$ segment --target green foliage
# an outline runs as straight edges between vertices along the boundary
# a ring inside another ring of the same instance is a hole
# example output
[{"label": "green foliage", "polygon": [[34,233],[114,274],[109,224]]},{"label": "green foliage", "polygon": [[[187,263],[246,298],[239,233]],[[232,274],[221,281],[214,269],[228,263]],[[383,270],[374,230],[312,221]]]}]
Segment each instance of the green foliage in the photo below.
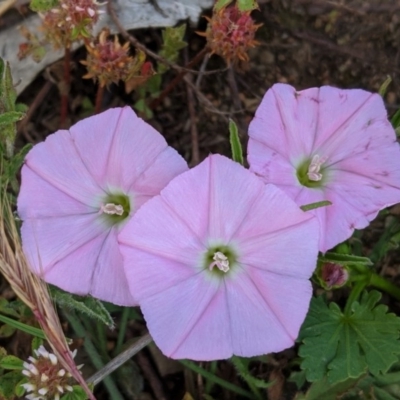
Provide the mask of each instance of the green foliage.
[{"label": "green foliage", "polygon": [[[176,27],[168,27],[164,29],[162,33],[163,41],[162,47],[159,53],[159,55],[171,62],[175,63],[177,60],[179,55],[179,51],[187,46],[187,42],[184,41],[184,37],[186,30],[186,23]],[[164,64],[159,63],[158,68],[158,73],[162,74],[170,68]]]},{"label": "green foliage", "polygon": [[[259,8],[256,0],[236,0],[236,4],[239,10],[243,12],[247,11],[251,11]],[[214,10],[218,11],[228,6],[234,0],[217,0],[214,6]]]},{"label": "green foliage", "polygon": [[23,361],[17,357],[16,357],[12,355],[8,355],[1,358],[0,359],[0,368],[6,369],[9,370],[22,370],[23,368]]},{"label": "green foliage", "polygon": [[247,11],[251,11],[259,8],[256,0],[237,0],[237,5],[240,11],[244,12]]},{"label": "green foliage", "polygon": [[231,3],[232,3],[233,0],[217,0],[214,6],[214,10],[218,11],[227,6]]},{"label": "green foliage", "polygon": [[305,205],[299,207],[304,211],[308,211],[322,207],[324,207],[332,205],[333,204],[329,201],[322,201],[318,202],[312,203]]},{"label": "green foliage", "polygon": [[231,359],[231,361],[235,367],[240,376],[248,383],[249,387],[253,386],[260,389],[265,389],[273,385],[275,382],[267,382],[263,380],[254,377],[249,370],[249,364],[251,360],[233,356]]},{"label": "green foliage", "polygon": [[301,329],[299,340],[303,342],[299,350],[299,354],[303,359],[300,367],[306,371],[307,381],[315,382],[326,378],[330,385],[351,378],[357,378],[369,370],[374,376],[386,372],[395,363],[400,352],[399,332],[400,326],[400,319],[391,313],[387,313],[387,305],[376,305],[382,295],[378,291],[363,292],[360,302],[354,301],[349,308],[349,312],[343,313],[336,303],[326,304],[322,297],[314,298],[311,303],[310,309],[306,319]]},{"label": "green foliage", "polygon": [[391,117],[391,122],[394,129],[396,129],[400,127],[400,108],[399,111],[398,109],[392,118]]},{"label": "green foliage", "polygon": [[[5,187],[8,183],[16,194],[19,189],[19,183],[17,179],[17,173],[21,167],[24,161],[26,155],[32,147],[31,143],[26,145],[18,152],[8,157],[4,154],[5,150],[1,142],[0,143],[0,157],[3,156],[0,178],[0,186]],[[15,202],[15,197],[12,200],[13,205]],[[1,126],[0,129],[1,132]]]},{"label": "green foliage", "polygon": [[0,58],[0,142],[6,147],[6,155],[11,158],[14,148],[14,144],[16,133],[16,127],[15,122],[23,118],[21,111],[17,109],[15,104],[16,100],[16,92],[14,88],[9,63]]},{"label": "green foliage", "polygon": [[389,75],[387,78],[382,84],[379,89],[378,93],[383,97],[385,96],[386,92],[388,87],[392,81],[392,79]]},{"label": "green foliage", "polygon": [[356,379],[352,378],[339,383],[331,384],[327,381],[327,378],[325,378],[312,384],[308,390],[305,394],[299,393],[295,398],[295,400],[336,400],[345,393],[346,393],[356,385],[360,378]]},{"label": "green foliage", "polygon": [[24,378],[20,371],[12,371],[4,374],[0,376],[0,398],[7,400],[13,400],[17,397],[15,392],[17,387],[20,386],[20,381]]},{"label": "green foliage", "polygon": [[350,267],[360,267],[360,268],[372,266],[373,264],[370,259],[366,257],[356,256],[349,254],[343,254],[332,252],[328,252],[319,256],[318,261],[321,262],[328,262],[337,264]]},{"label": "green foliage", "polygon": [[243,152],[241,144],[238,133],[238,129],[236,123],[231,119],[230,118],[229,122],[230,142],[232,155],[232,159],[242,165],[244,164],[243,156]]},{"label": "green foliage", "polygon": [[58,0],[31,0],[29,7],[30,7],[32,11],[37,12],[45,12],[57,6],[58,2]]},{"label": "green foliage", "polygon": [[81,386],[75,385],[73,387],[73,391],[68,393],[61,397],[61,400],[85,400],[88,398],[85,392],[82,388]]},{"label": "green foliage", "polygon": [[88,296],[84,297],[71,294],[63,291],[53,286],[50,291],[52,297],[61,308],[65,308],[67,310],[74,310],[90,318],[101,322],[106,325],[111,329],[115,328],[114,322],[108,311],[100,301],[92,297]]}]

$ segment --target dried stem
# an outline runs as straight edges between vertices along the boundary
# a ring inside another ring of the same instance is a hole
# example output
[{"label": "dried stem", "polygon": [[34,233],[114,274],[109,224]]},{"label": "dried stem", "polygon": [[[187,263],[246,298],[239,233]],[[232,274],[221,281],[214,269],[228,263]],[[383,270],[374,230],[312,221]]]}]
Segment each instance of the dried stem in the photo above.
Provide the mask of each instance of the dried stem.
[{"label": "dried stem", "polygon": [[65,50],[64,63],[64,78],[62,84],[60,88],[61,100],[60,126],[60,128],[65,128],[66,121],[68,114],[68,105],[69,101],[68,100],[70,88],[71,75],[70,74],[70,65],[71,55],[70,48],[66,46]]},{"label": "dried stem", "polygon": [[87,381],[90,384],[97,384],[127,361],[147,345],[153,341],[149,333],[143,336],[121,353],[108,363],[99,371],[95,374],[90,377]]},{"label": "dried stem", "polygon": [[97,114],[101,112],[102,107],[102,103],[104,91],[104,86],[99,84],[96,96],[95,105],[95,109],[94,113]]},{"label": "dried stem", "polygon": [[208,48],[203,48],[192,60],[185,65],[186,69],[180,72],[168,85],[159,96],[150,103],[149,108],[153,109],[157,108],[168,94],[175,88],[177,84],[181,82],[185,75],[189,72],[188,69],[193,67],[201,61],[205,57],[208,52]]},{"label": "dried stem", "polygon": [[60,362],[63,366],[76,380],[84,389],[91,400],[95,400],[94,396],[90,390],[78,369],[73,359],[65,338],[61,325],[52,301],[48,292],[46,284],[33,273],[28,266],[28,262],[23,252],[15,221],[6,195],[4,192],[0,194],[0,270],[10,284],[12,289],[16,294],[33,312],[46,336],[50,346]]}]

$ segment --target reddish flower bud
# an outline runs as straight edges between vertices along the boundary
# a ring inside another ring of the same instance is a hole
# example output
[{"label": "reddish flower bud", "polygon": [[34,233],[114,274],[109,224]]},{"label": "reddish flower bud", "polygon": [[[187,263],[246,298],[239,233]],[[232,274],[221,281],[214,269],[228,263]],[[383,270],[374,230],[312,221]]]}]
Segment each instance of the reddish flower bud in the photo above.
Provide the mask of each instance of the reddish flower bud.
[{"label": "reddish flower bud", "polygon": [[349,277],[349,274],[346,268],[342,265],[331,263],[325,263],[321,265],[318,274],[322,285],[327,289],[338,288],[344,286],[347,281]]}]

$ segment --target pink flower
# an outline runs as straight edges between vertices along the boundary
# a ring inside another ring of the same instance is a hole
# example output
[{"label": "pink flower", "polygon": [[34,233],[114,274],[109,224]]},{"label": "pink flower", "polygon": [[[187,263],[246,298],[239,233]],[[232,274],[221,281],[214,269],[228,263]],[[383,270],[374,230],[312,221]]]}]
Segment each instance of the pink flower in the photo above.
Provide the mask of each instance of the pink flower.
[{"label": "pink flower", "polygon": [[89,295],[120,305],[136,305],[135,296],[130,294],[124,274],[122,257],[119,251],[117,236],[120,229],[147,200],[156,195],[174,177],[187,169],[187,165],[177,152],[168,146],[163,137],[149,125],[135,115],[130,107],[111,109],[101,114],[84,120],[71,127],[69,131],[61,130],[48,137],[46,141],[35,146],[27,155],[22,172],[22,183],[18,203],[18,213],[23,220],[22,235],[24,249],[33,270],[47,282],[73,293],[81,295]]},{"label": "pink flower", "polygon": [[356,89],[352,90],[342,90],[331,87],[312,88],[298,92],[291,86],[283,84],[276,84],[266,93],[249,128],[248,160],[252,171],[261,176],[266,182],[275,184],[287,193],[299,206],[325,200],[330,201],[333,205],[309,211],[317,216],[321,230],[319,249],[324,252],[351,236],[354,230],[365,228],[381,209],[400,201],[400,152],[395,133],[388,120],[383,101],[379,95]]},{"label": "pink flower", "polygon": [[198,166],[174,179],[160,194],[144,205],[120,233],[119,239],[129,286],[140,304],[150,332],[156,343],[165,355],[174,358],[188,358],[198,360],[227,359],[233,355],[252,356],[283,350],[293,345],[307,312],[312,291],[309,279],[316,265],[318,241],[318,223],[312,215],[301,211],[291,199],[273,185],[268,185],[240,165],[220,155],[212,155]]}]

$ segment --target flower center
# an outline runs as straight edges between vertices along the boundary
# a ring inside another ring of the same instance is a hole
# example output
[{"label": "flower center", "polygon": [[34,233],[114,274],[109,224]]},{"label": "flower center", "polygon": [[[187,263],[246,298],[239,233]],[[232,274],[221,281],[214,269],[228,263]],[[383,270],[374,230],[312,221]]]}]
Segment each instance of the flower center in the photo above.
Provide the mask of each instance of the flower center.
[{"label": "flower center", "polygon": [[124,211],[122,205],[116,204],[118,205],[111,203],[107,203],[109,204],[101,205],[100,211],[107,214],[111,215],[115,215],[115,214],[120,216],[123,215]]},{"label": "flower center", "polygon": [[236,253],[231,247],[224,245],[217,245],[215,246],[210,246],[204,256],[203,263],[203,268],[211,274],[215,276],[224,277],[234,268],[237,263],[237,257]]},{"label": "flower center", "polygon": [[120,193],[116,194],[110,194],[105,197],[103,203],[101,204],[99,212],[105,221],[112,226],[123,221],[129,216],[131,208],[130,199],[127,195]]},{"label": "flower center", "polygon": [[229,266],[229,260],[222,252],[218,251],[214,254],[213,259],[214,261],[209,265],[209,269],[211,272],[213,268],[216,267],[225,273],[229,271],[230,267]]},{"label": "flower center", "polygon": [[322,186],[324,179],[324,174],[323,176],[324,169],[322,166],[325,161],[326,161],[327,157],[321,157],[318,155],[314,155],[310,161],[309,159],[302,163],[297,170],[297,177],[300,183],[304,186],[313,188]]}]

